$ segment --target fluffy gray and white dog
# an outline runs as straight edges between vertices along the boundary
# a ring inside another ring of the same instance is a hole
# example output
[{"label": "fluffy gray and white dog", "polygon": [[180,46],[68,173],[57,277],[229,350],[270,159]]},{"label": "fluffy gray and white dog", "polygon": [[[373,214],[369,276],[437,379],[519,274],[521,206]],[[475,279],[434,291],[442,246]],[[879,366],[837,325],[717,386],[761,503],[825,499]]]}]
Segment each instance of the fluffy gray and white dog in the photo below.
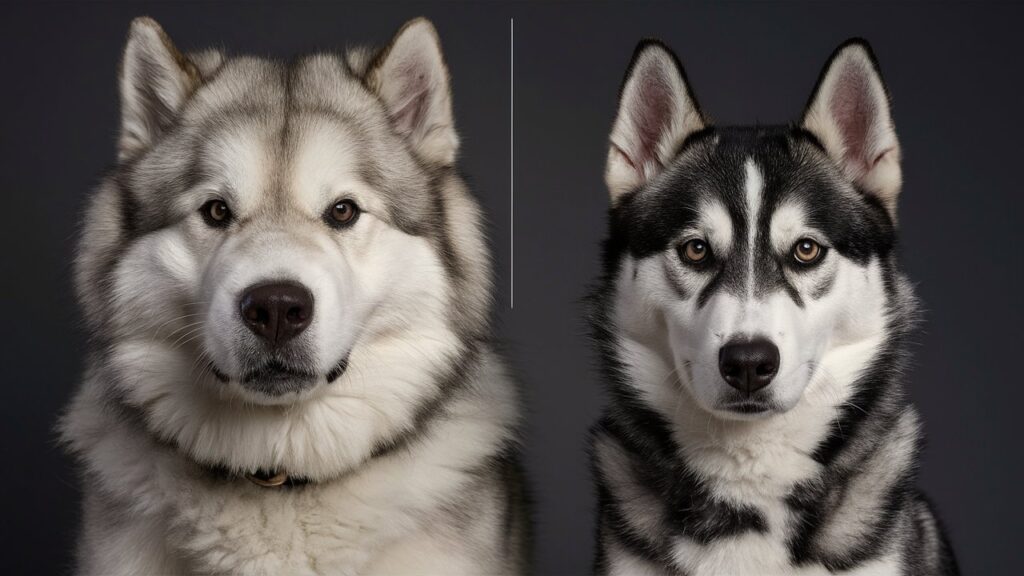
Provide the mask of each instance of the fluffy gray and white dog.
[{"label": "fluffy gray and white dog", "polygon": [[122,113],[117,162],[89,202],[75,266],[76,288],[92,338],[84,381],[59,425],[64,441],[82,466],[84,513],[78,560],[81,574],[511,574],[525,571],[526,528],[515,432],[519,416],[517,389],[490,343],[491,270],[478,207],[454,168],[458,149],[447,70],[433,25],[414,19],[384,49],[312,54],[285,62],[209,51],[182,54],[154,21],[142,17],[131,24],[120,75]]},{"label": "fluffy gray and white dog", "polygon": [[930,505],[914,484],[922,427],[901,380],[917,309],[911,287],[898,268],[896,202],[901,186],[900,150],[879,68],[867,44],[856,39],[841,46],[827,63],[800,123],[775,127],[714,127],[701,111],[677,58],[664,46],[654,41],[640,44],[626,77],[608,151],[606,181],[611,194],[610,235],[605,247],[604,276],[594,296],[593,325],[611,395],[609,406],[593,433],[593,458],[599,498],[598,572],[610,574],[763,575],[860,574],[956,574],[956,561]]}]

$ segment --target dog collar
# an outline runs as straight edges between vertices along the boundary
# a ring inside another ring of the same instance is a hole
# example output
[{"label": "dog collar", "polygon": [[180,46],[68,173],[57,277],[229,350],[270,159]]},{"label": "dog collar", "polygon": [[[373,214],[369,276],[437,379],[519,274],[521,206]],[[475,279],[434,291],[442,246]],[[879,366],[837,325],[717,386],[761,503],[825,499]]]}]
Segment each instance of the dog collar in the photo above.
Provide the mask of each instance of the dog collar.
[{"label": "dog collar", "polygon": [[258,486],[270,488],[277,488],[283,486],[288,482],[289,478],[288,474],[283,471],[270,472],[266,473],[262,471],[245,474],[245,478]]},{"label": "dog collar", "polygon": [[231,480],[243,477],[250,482],[263,488],[274,489],[280,489],[298,487],[304,486],[311,483],[311,479],[290,475],[285,470],[259,470],[252,472],[245,473],[241,475],[231,472],[228,468],[221,466],[217,466],[208,468],[209,472],[215,476],[223,480]]}]

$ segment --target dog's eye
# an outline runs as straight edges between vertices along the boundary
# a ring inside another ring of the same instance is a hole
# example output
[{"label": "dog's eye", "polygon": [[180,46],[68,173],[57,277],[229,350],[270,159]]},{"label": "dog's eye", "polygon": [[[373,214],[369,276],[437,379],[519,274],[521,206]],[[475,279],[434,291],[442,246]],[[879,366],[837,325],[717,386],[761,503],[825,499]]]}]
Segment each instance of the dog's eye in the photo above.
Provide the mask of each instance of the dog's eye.
[{"label": "dog's eye", "polygon": [[350,200],[342,200],[333,204],[328,210],[326,215],[328,223],[336,227],[351,225],[356,219],[359,213],[358,208],[354,202]]},{"label": "dog's eye", "polygon": [[703,262],[710,256],[710,248],[705,241],[698,239],[694,239],[687,242],[678,249],[681,259],[685,262],[693,264],[698,264]]},{"label": "dog's eye", "polygon": [[814,263],[818,261],[824,253],[824,249],[816,242],[810,239],[805,238],[797,241],[793,248],[793,255],[797,262],[805,265]]},{"label": "dog's eye", "polygon": [[200,210],[205,222],[212,227],[222,227],[227,225],[230,221],[232,214],[227,204],[223,200],[215,199],[205,203]]}]

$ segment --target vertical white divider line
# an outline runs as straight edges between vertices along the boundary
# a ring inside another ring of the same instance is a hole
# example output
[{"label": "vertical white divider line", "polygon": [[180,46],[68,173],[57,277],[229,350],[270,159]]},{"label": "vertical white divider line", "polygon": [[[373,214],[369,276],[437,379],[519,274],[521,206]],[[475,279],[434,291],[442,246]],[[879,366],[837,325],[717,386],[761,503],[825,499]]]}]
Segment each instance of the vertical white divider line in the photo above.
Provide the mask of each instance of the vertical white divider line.
[{"label": "vertical white divider line", "polygon": [[510,310],[514,308],[514,18],[510,18]]}]

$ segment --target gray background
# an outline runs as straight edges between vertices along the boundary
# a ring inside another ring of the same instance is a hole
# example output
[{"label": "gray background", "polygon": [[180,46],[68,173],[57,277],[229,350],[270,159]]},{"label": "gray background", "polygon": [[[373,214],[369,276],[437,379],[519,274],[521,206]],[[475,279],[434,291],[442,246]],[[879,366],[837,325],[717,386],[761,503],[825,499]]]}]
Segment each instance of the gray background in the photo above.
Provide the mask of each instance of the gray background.
[{"label": "gray background", "polygon": [[[592,497],[584,451],[585,432],[602,405],[579,303],[597,272],[598,243],[604,232],[606,197],[601,175],[619,82],[638,39],[659,36],[679,53],[704,108],[721,124],[795,120],[829,52],[849,35],[871,40],[895,100],[894,115],[906,156],[901,221],[906,265],[927,307],[927,323],[920,335],[909,386],[924,415],[929,439],[921,480],[943,512],[966,574],[1018,574],[1022,478],[1016,425],[1024,396],[1018,365],[1022,317],[1014,296],[1020,291],[1022,118],[1020,29],[1024,11],[1015,5],[894,3],[826,5],[787,2],[779,4],[423,4],[321,5],[24,4],[0,6],[0,49],[3,121],[0,131],[0,190],[2,195],[3,299],[7,318],[2,340],[3,511],[1,518],[4,572],[60,573],[68,568],[78,505],[75,473],[54,443],[53,420],[77,382],[84,340],[69,285],[71,248],[86,191],[114,157],[117,108],[114,73],[127,24],[134,15],[154,15],[183,49],[222,44],[232,51],[283,56],[311,49],[384,42],[404,20],[422,14],[436,21],[454,77],[456,113],[463,138],[463,166],[490,217],[497,269],[500,331],[530,397],[526,456],[536,501],[538,574],[588,573],[592,550]],[[515,309],[509,310],[511,265],[509,19],[515,16]]]}]

